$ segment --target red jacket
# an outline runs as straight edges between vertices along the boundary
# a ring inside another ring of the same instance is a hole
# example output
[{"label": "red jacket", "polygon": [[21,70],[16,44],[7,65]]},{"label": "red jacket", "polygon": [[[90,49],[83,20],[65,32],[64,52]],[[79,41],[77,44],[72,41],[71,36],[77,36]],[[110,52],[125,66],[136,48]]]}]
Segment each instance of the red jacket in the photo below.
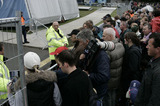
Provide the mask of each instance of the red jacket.
[{"label": "red jacket", "polygon": [[159,16],[157,17],[156,17],[152,19],[150,24],[152,25],[152,32],[159,32],[160,34],[160,16]]}]

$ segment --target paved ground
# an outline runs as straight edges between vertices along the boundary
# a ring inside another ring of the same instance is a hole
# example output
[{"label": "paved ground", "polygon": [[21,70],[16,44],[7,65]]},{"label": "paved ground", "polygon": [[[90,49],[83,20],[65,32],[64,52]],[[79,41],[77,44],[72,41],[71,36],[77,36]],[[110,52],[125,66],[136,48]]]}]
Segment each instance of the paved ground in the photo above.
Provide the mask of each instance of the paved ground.
[{"label": "paved ground", "polygon": [[[42,30],[37,32],[38,33],[27,34],[27,38],[30,43],[28,44],[24,44],[24,53],[28,52],[29,51],[33,51],[40,55],[42,61],[41,63],[41,67],[45,67],[43,66],[49,67],[48,62],[49,64],[50,60],[48,57],[48,51],[46,50],[42,50],[42,48],[43,48],[47,45],[45,33],[46,33],[46,29]],[[60,26],[65,35],[69,34],[73,29],[80,28],[86,20],[92,20],[94,24],[96,24],[103,20],[101,19],[104,15],[112,13],[115,9],[116,8],[113,8],[103,7],[92,13],[84,17],[71,22]],[[0,42],[3,41],[13,44],[13,48],[14,46],[15,48],[17,43],[16,38],[16,33],[2,32],[0,30]],[[12,46],[8,46],[8,48],[6,46],[6,51],[8,50],[8,55],[7,55],[9,58],[12,57],[12,56],[9,51],[12,47]],[[12,69],[13,70],[17,69],[17,66],[14,67],[11,65]],[[13,60],[13,63],[17,63],[17,59]],[[17,50],[16,48],[15,50]]]},{"label": "paved ground", "polygon": [[[104,7],[102,8],[101,8],[94,12],[84,17],[71,22],[60,26],[60,27],[64,33],[66,35],[70,33],[73,29],[80,28],[86,20],[90,20],[89,19],[93,21],[94,24],[96,24],[100,22],[101,21],[103,20],[101,19],[104,15],[112,13],[115,9],[116,8],[112,8]],[[36,33],[30,34],[27,35],[27,37],[30,42],[29,44],[24,44],[27,46],[35,47],[39,47],[42,48],[46,46],[47,43],[46,40],[45,32],[46,34],[46,29],[44,30],[38,31],[36,35]]]},{"label": "paved ground", "polygon": [[[18,54],[17,46],[18,45],[14,44],[5,43],[3,44],[5,49],[4,48],[5,52],[5,56],[10,59],[6,62],[7,67],[11,70],[18,70],[18,64],[19,66],[18,61],[18,56],[17,58]],[[50,64],[49,62],[50,62],[50,59],[47,57],[49,57],[48,50],[43,50],[40,48],[30,47],[27,46],[23,47],[23,53],[24,51],[23,55],[24,54],[30,51],[37,53],[40,57],[41,61],[44,61],[42,62],[41,62],[40,67],[43,67],[43,69],[45,69],[49,67]],[[48,64],[45,68],[44,66],[48,63],[49,63],[49,65]],[[46,61],[43,60],[47,59],[46,60]]]},{"label": "paved ground", "polygon": [[[73,29],[80,28],[86,20],[92,20],[94,24],[96,24],[103,20],[101,19],[104,15],[112,13],[116,8],[103,7],[90,14],[86,16],[71,22],[60,26],[60,27],[64,33],[66,35],[70,33]],[[46,33],[47,29],[43,29],[45,30],[38,31],[37,33],[27,34],[27,38],[30,43],[28,44],[24,44],[24,46],[34,47],[43,48],[47,45],[45,33]],[[8,43],[17,44],[16,38],[16,34],[15,33],[1,32],[0,30],[0,34],[3,36],[0,36],[0,41],[7,41]]]}]

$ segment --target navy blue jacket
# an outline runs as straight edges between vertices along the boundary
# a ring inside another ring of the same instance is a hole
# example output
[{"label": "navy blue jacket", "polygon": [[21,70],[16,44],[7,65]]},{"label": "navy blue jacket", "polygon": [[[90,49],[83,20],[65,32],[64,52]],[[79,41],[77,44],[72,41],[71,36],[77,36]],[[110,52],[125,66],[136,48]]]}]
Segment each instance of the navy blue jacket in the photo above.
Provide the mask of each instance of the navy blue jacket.
[{"label": "navy blue jacket", "polygon": [[93,65],[93,66],[89,72],[92,72],[88,74],[90,75],[89,78],[91,79],[93,86],[96,90],[99,98],[103,97],[106,93],[107,91],[107,87],[108,81],[110,77],[110,62],[107,54],[104,50],[100,50],[95,58],[96,59]]}]

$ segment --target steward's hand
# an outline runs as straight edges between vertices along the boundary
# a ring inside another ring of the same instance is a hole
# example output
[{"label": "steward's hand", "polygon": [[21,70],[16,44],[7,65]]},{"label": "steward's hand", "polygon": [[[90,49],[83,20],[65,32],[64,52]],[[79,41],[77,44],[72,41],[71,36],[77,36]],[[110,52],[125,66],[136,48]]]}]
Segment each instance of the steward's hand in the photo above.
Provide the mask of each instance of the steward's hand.
[{"label": "steward's hand", "polygon": [[11,92],[11,86],[13,82],[9,82],[7,85],[7,93],[10,94]]}]

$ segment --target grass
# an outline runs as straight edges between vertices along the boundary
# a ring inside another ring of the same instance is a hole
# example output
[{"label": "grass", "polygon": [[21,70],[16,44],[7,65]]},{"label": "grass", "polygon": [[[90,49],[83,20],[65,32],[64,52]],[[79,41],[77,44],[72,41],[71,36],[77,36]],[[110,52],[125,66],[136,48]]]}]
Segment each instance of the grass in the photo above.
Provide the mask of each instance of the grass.
[{"label": "grass", "polygon": [[[75,18],[68,20],[63,21],[65,20],[63,20],[60,22],[58,23],[61,25],[63,25],[78,19],[83,17],[94,12],[95,11],[101,7],[91,6],[92,9],[90,10],[79,10],[80,17]],[[38,30],[42,30],[45,28],[43,26],[39,26],[38,29]],[[49,27],[53,24],[51,22],[50,24],[46,24],[47,27]],[[26,34],[30,34],[32,33],[28,33]]]},{"label": "grass", "polygon": [[117,14],[117,9],[115,9],[111,14],[112,17],[115,17]]},{"label": "grass", "polygon": [[[92,10],[79,10],[80,17],[71,19],[69,20],[64,21],[60,22],[60,25],[62,25],[73,21],[83,17],[87,15],[92,13],[98,9],[102,7],[99,6],[91,6]],[[117,16],[117,10],[116,10],[112,12],[111,15],[113,18],[116,14]],[[39,26],[38,29],[39,30],[41,30],[46,29],[42,26]],[[6,31],[3,32],[11,32],[9,27]],[[100,25],[102,22],[102,21],[98,23],[97,22],[96,26]],[[50,24],[46,24],[47,27],[50,27],[52,25]],[[14,30],[16,29],[11,30],[13,31],[13,33],[17,32]],[[32,32],[28,32],[27,34],[32,34]],[[29,30],[28,26],[27,28],[27,32]],[[83,6],[84,6],[84,5],[83,4]]]},{"label": "grass", "polygon": [[64,22],[60,22],[60,25],[62,25],[73,21],[83,17],[94,12],[95,11],[101,7],[91,6],[92,9],[90,10],[79,10],[80,17],[68,20],[67,20]]},{"label": "grass", "polygon": [[[86,11],[81,11],[80,14],[82,14],[82,17],[87,15],[90,14]],[[111,14],[112,17],[115,17],[117,14],[117,9],[115,9]],[[73,44],[71,40],[70,38],[70,36],[68,39],[69,45],[69,47],[74,46],[74,42]],[[103,23],[103,21],[102,21],[98,23],[95,25],[97,26]],[[94,9],[93,13],[95,11]],[[95,9],[96,9],[96,8],[95,7]],[[84,15],[83,16],[83,14],[84,14]]]}]

